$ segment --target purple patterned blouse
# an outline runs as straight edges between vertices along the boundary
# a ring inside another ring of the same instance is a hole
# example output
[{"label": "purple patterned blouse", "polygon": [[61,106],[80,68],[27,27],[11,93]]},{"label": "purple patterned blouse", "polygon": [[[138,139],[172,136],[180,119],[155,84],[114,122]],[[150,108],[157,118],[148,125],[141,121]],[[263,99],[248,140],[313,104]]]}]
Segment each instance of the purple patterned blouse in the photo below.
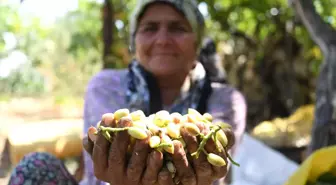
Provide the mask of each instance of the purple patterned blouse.
[{"label": "purple patterned blouse", "polygon": [[[100,120],[102,115],[105,113],[113,112],[121,108],[127,108],[125,97],[126,96],[127,82],[126,78],[127,70],[102,70],[91,79],[87,87],[86,91],[84,109],[84,134],[86,134],[89,127],[96,124]],[[246,105],[244,97],[240,92],[229,86],[224,84],[212,83],[213,91],[208,101],[208,112],[213,115],[214,120],[221,120],[230,123],[233,127],[236,139],[236,146],[240,141],[245,129],[246,115]],[[92,161],[89,155],[84,151],[85,174],[83,179],[79,185],[104,185],[109,183],[101,182],[95,178],[94,174]],[[218,182],[214,184],[222,184]]]}]

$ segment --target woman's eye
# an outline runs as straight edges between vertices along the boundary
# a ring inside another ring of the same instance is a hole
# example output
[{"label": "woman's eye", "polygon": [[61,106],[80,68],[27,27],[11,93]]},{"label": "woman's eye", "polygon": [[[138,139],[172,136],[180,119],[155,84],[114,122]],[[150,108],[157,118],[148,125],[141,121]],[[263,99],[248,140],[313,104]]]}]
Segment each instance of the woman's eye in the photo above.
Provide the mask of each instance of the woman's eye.
[{"label": "woman's eye", "polygon": [[171,31],[176,32],[182,33],[187,32],[187,29],[185,27],[181,26],[175,26],[171,28]]},{"label": "woman's eye", "polygon": [[157,30],[157,28],[153,26],[149,26],[145,27],[141,30],[144,32],[153,32]]}]

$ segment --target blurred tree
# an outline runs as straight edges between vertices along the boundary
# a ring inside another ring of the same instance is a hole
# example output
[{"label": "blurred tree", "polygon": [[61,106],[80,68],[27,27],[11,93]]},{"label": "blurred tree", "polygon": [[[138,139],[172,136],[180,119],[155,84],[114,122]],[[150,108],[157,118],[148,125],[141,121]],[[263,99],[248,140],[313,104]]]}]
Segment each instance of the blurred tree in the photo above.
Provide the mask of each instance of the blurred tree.
[{"label": "blurred tree", "polygon": [[[259,0],[255,1],[241,0],[204,0],[199,2],[200,7],[206,18],[207,30],[206,35],[215,40],[218,54],[222,60],[228,82],[242,91],[246,97],[248,105],[248,131],[262,121],[278,117],[286,117],[302,105],[315,102],[315,81],[322,58],[321,50],[314,42],[305,28],[293,13],[286,0]],[[117,0],[102,1],[101,4],[97,1],[79,0],[79,5],[77,10],[69,12],[52,26],[48,28],[43,27],[37,18],[31,18],[23,24],[16,7],[0,4],[0,57],[5,58],[11,52],[5,49],[3,33],[8,32],[14,34],[18,44],[14,48],[25,53],[35,69],[41,72],[46,79],[46,84],[50,92],[56,91],[60,93],[82,95],[85,85],[92,75],[103,68],[125,68],[132,57],[128,51],[128,20],[130,11],[134,7],[136,0],[123,1]],[[314,5],[318,13],[324,21],[336,27],[336,2],[332,0],[314,0]]]},{"label": "blurred tree", "polygon": [[[302,105],[315,102],[315,96],[312,90],[315,89],[315,78],[318,73],[318,68],[322,60],[322,56],[319,49],[311,39],[309,34],[294,15],[292,10],[288,5],[286,0],[267,0],[249,1],[245,0],[227,1],[205,0],[199,3],[206,3],[209,14],[207,21],[209,30],[206,34],[216,39],[221,53],[224,59],[224,65],[228,75],[228,81],[240,89],[246,96],[249,108],[248,117],[248,130],[252,129],[255,125],[264,120],[268,120],[279,116],[286,117]],[[328,21],[335,26],[335,8],[331,8],[336,2],[331,0],[315,0],[316,4],[319,4],[319,12],[322,18]]]},{"label": "blurred tree", "polygon": [[44,39],[46,31],[40,27],[39,20],[35,18],[30,19],[33,20],[28,24],[21,19],[16,7],[5,2],[0,5],[0,70],[2,74],[0,76],[0,92],[9,94],[26,95],[36,95],[45,92],[45,80],[41,73],[35,68],[36,64],[32,58],[28,58],[24,55],[31,52],[40,48],[36,45],[31,43],[37,43]]},{"label": "blurred tree", "polygon": [[114,17],[113,3],[112,0],[104,0],[104,2],[102,10],[102,16],[103,26],[102,30],[104,46],[103,55],[103,68],[116,68],[115,61],[111,60],[111,57],[109,57],[111,54],[113,42],[114,28],[114,22],[115,24]]},{"label": "blurred tree", "polygon": [[[228,80],[244,92],[247,97],[249,108],[249,118],[250,122],[248,128],[251,128],[260,121],[278,116],[282,117],[287,116],[299,106],[306,103],[307,100],[301,100],[295,97],[300,93],[296,88],[296,80],[292,65],[300,50],[300,46],[293,34],[294,26],[290,11],[286,6],[286,2],[283,0],[255,2],[243,0],[233,1],[219,1],[210,0],[206,1],[211,18],[219,24],[221,31],[228,33],[218,38],[218,40],[225,40],[231,42],[233,47],[233,54],[225,54],[225,66],[228,73]],[[292,29],[288,29],[288,24],[292,24]]]},{"label": "blurred tree", "polygon": [[[290,0],[290,2],[293,6],[298,16],[308,31],[313,41],[319,46],[323,53],[324,60],[321,66],[320,74],[317,82],[315,118],[314,127],[312,133],[312,141],[309,149],[309,153],[324,147],[336,144],[336,72],[336,30],[329,24],[322,19],[315,8],[312,0]],[[329,8],[328,6],[323,8]]]}]

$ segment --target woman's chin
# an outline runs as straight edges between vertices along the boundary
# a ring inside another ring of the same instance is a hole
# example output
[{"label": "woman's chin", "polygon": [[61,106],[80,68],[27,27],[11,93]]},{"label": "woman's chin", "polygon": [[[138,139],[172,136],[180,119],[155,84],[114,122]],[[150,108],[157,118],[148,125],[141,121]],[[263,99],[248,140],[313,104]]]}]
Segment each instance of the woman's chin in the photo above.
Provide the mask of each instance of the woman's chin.
[{"label": "woman's chin", "polygon": [[182,64],[176,60],[156,60],[152,60],[148,63],[147,64],[147,70],[156,76],[174,76],[183,73],[185,73],[187,67]]},{"label": "woman's chin", "polygon": [[176,73],[181,73],[181,69],[177,69],[176,67],[162,66],[158,67],[152,68],[150,70],[153,75],[158,76],[170,76],[178,74]]}]

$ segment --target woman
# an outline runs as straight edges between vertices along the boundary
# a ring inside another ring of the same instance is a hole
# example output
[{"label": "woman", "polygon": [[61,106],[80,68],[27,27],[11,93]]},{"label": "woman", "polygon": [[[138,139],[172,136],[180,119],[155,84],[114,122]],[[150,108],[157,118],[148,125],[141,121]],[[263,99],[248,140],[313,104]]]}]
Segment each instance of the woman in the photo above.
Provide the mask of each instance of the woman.
[{"label": "woman", "polygon": [[[103,118],[106,124],[112,120],[107,113],[113,112],[121,108],[127,108],[132,111],[140,109],[148,115],[163,109],[174,112],[186,113],[188,108],[193,108],[202,113],[209,112],[217,120],[221,120],[232,124],[236,140],[238,144],[245,127],[246,106],[242,95],[233,88],[220,84],[211,83],[208,78],[203,67],[196,59],[204,30],[204,20],[197,8],[197,4],[192,0],[139,0],[130,21],[131,49],[136,58],[131,62],[127,70],[104,70],[93,77],[88,86],[85,98],[84,122],[85,126],[84,132],[86,133],[88,128]],[[119,134],[111,145],[100,134],[95,144],[85,138],[85,175],[80,184],[84,185],[99,184],[121,184],[125,185],[132,184],[158,184],[163,185],[175,183],[167,171],[161,169],[162,163],[162,154],[149,151],[147,140],[137,141],[130,162],[126,165],[124,152],[128,142],[126,134]],[[198,159],[192,160],[190,165],[186,158],[186,154],[180,142],[174,143],[175,151],[173,158],[181,184],[186,185],[196,184],[201,185],[222,183],[227,171],[226,167],[220,168],[211,166],[202,154]],[[183,136],[188,146],[189,152],[193,152],[197,146],[194,138],[183,131]],[[20,169],[13,173],[12,179],[20,174]],[[213,150],[211,143],[206,146],[208,150]],[[28,161],[32,158],[25,158],[22,163]]]}]

